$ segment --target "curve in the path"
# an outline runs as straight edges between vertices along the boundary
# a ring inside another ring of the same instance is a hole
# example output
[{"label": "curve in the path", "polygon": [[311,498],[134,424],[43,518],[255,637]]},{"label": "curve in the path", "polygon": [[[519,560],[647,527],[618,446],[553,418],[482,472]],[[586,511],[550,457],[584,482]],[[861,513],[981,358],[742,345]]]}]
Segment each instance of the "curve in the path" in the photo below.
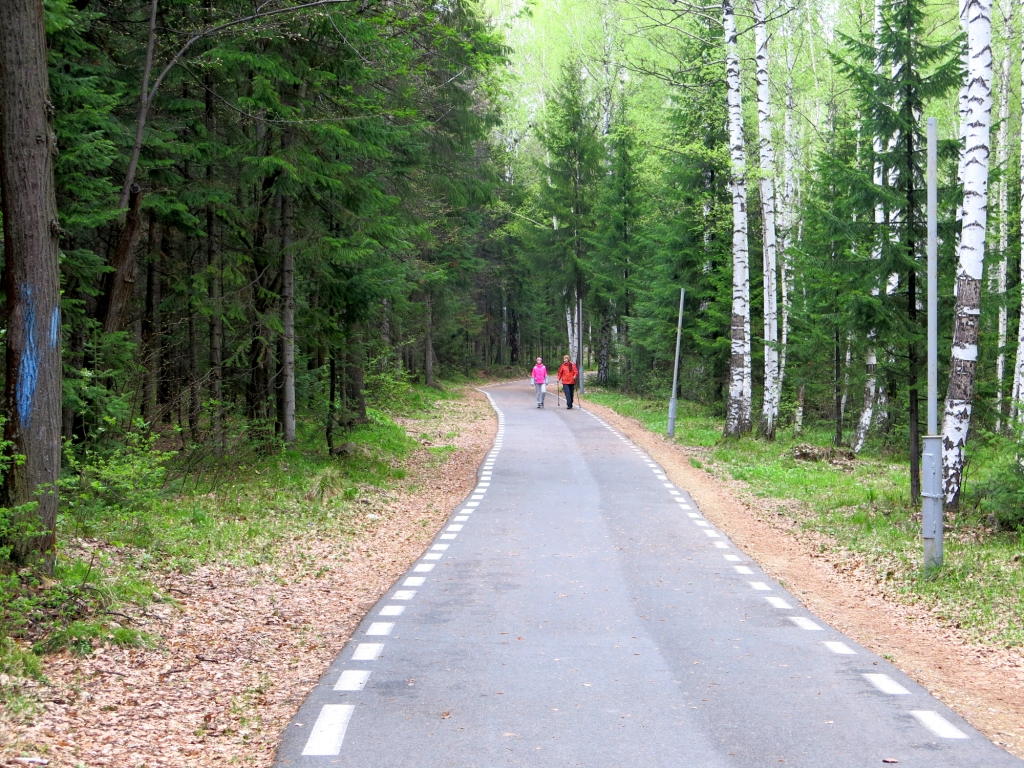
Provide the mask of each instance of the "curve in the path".
[{"label": "curve in the path", "polygon": [[536,409],[532,386],[517,383],[492,387],[486,392],[500,419],[495,443],[480,471],[479,483],[426,553],[371,611],[282,735],[277,767],[348,766],[362,768],[541,766],[628,767],[639,766],[859,768],[891,762],[919,768],[1024,767],[1024,763],[1002,751],[908,677],[813,616],[702,517],[689,495],[669,482],[661,468],[629,440],[587,410]]}]

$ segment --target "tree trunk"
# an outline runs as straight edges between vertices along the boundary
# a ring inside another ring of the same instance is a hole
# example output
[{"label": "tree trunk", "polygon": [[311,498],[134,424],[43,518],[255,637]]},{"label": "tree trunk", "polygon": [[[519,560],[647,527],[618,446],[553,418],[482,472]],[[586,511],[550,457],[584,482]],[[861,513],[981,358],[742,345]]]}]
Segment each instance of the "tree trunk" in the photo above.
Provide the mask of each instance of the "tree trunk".
[{"label": "tree trunk", "polygon": [[424,350],[424,362],[425,380],[426,386],[431,387],[435,386],[434,375],[434,358],[432,344],[433,327],[432,318],[432,308],[431,297],[428,295],[425,300],[425,327]]},{"label": "tree trunk", "polygon": [[605,311],[602,316],[599,339],[599,348],[597,378],[597,383],[603,386],[607,386],[609,378],[609,374],[611,351],[612,324],[610,311]]},{"label": "tree trunk", "polygon": [[835,431],[833,442],[834,446],[841,446],[843,441],[842,398],[842,352],[840,342],[840,334],[837,328],[834,333],[834,403]]},{"label": "tree trunk", "polygon": [[1002,432],[1003,402],[1008,319],[1005,293],[1007,288],[1007,258],[1009,235],[1009,135],[1009,110],[1010,64],[1013,15],[1013,4],[1008,0],[1000,0],[1000,8],[1003,25],[1003,56],[999,89],[999,116],[1000,124],[997,142],[997,164],[1000,174],[998,203],[999,207],[999,259],[990,288],[997,296],[998,310],[996,376],[997,388],[995,406],[996,414],[995,431]]},{"label": "tree trunk", "polygon": [[[1024,398],[1024,227],[1021,227],[1021,254],[1019,272],[1021,291],[1021,299],[1018,323],[1017,350],[1015,360],[1010,409],[1010,419],[1016,427],[1020,425],[1024,412],[1020,408],[1020,403]],[[1021,196],[1021,209],[1024,210],[1024,130],[1021,134],[1021,154],[1022,160],[1020,168]],[[1021,54],[1021,108],[1024,115],[1024,39],[1022,39]]]},{"label": "tree trunk", "polygon": [[770,101],[768,44],[764,0],[753,0],[755,43],[760,172],[760,188],[762,213],[763,263],[764,367],[764,392],[762,413],[758,431],[761,436],[774,441],[779,403],[778,318],[776,274],[777,269],[774,172],[775,174],[775,158],[772,137],[772,117]]},{"label": "tree trunk", "polygon": [[296,432],[295,364],[295,318],[293,231],[294,213],[294,198],[286,194],[282,200],[282,302],[283,348],[282,352],[283,382],[283,440],[289,444],[295,442]]},{"label": "tree trunk", "polygon": [[956,504],[959,498],[965,459],[964,452],[971,420],[978,349],[980,302],[987,220],[987,198],[991,111],[992,105],[991,0],[968,0],[966,9],[968,36],[968,96],[967,137],[964,164],[963,226],[958,255],[957,284],[951,367],[943,423],[943,459],[944,493],[947,504]]},{"label": "tree trunk", "polygon": [[0,156],[0,167],[5,261],[4,270],[7,307],[4,438],[10,443],[6,455],[25,457],[7,468],[3,481],[2,503],[11,508],[35,503],[35,507],[19,510],[30,531],[11,529],[8,534],[14,562],[27,563],[41,556],[45,568],[53,568],[58,498],[56,488],[61,462],[61,334],[60,281],[58,257],[60,227],[58,222],[53,171],[57,148],[52,124],[53,108],[49,95],[45,22],[40,0],[8,0],[0,17]]},{"label": "tree trunk", "polygon": [[103,298],[101,303],[102,311],[101,322],[104,333],[112,333],[121,329],[125,309],[134,294],[136,274],[136,265],[135,248],[141,229],[141,203],[144,196],[138,185],[133,184],[130,189],[127,214],[111,263],[114,272],[108,274]]},{"label": "tree trunk", "polygon": [[151,428],[156,426],[158,411],[162,337],[160,326],[160,304],[161,300],[160,281],[161,238],[160,227],[154,214],[150,213],[148,247],[149,252],[146,268],[146,294],[143,321],[144,376],[143,383],[143,419]]},{"label": "tree trunk", "polygon": [[[855,433],[853,448],[855,455],[861,451],[872,423],[877,387],[876,371],[877,367],[877,356],[875,346],[876,332],[873,328],[868,334],[868,348],[866,354],[866,379],[862,410]],[[888,238],[888,231],[885,227],[885,210],[881,202],[876,202],[874,209],[875,237],[872,252],[872,259],[881,261],[882,255],[883,238]],[[878,189],[884,185],[885,171],[881,158],[883,150],[883,137],[876,134],[873,138],[874,161],[873,168],[873,183]],[[877,49],[881,47],[877,41],[881,32],[882,20],[882,9],[881,0],[875,0],[874,11],[874,31]],[[874,298],[880,294],[879,285],[872,285],[871,294]],[[876,57],[875,73],[881,72],[882,62]]]},{"label": "tree trunk", "polygon": [[195,301],[194,297],[195,251],[193,250],[191,238],[186,238],[186,247],[189,251],[188,258],[190,278],[186,300],[188,340],[188,352],[187,356],[188,366],[187,374],[188,378],[188,422],[190,435],[194,443],[198,444],[200,440],[200,391],[198,353],[198,332]]},{"label": "tree trunk", "polygon": [[326,430],[326,440],[329,454],[333,454],[334,444],[334,428],[336,421],[336,401],[337,397],[336,390],[337,376],[336,367],[336,354],[332,348],[329,360],[329,393],[328,408]]},{"label": "tree trunk", "polygon": [[349,330],[346,360],[345,398],[350,424],[364,424],[368,421],[366,409],[364,390],[364,364],[362,335],[359,328],[353,328]]},{"label": "tree trunk", "polygon": [[777,387],[779,395],[776,404],[776,416],[780,405],[785,372],[789,330],[790,294],[790,275],[789,264],[792,246],[792,235],[796,219],[795,142],[793,123],[793,115],[795,108],[793,72],[795,68],[795,56],[792,42],[793,30],[791,17],[789,13],[784,20],[784,28],[787,41],[787,78],[785,86],[786,104],[784,119],[784,140],[783,185],[781,208],[782,247],[779,256],[781,300],[781,321]]},{"label": "tree trunk", "polygon": [[805,385],[801,384],[798,388],[797,399],[797,405],[794,418],[794,435],[802,434],[803,428],[804,409],[805,401]]},{"label": "tree trunk", "polygon": [[732,299],[730,385],[725,435],[736,436],[749,432],[751,428],[751,362],[747,199],[741,94],[740,65],[734,11],[732,0],[723,0],[724,27],[726,47],[726,69],[730,150],[730,187],[732,195],[733,225],[733,286]]}]

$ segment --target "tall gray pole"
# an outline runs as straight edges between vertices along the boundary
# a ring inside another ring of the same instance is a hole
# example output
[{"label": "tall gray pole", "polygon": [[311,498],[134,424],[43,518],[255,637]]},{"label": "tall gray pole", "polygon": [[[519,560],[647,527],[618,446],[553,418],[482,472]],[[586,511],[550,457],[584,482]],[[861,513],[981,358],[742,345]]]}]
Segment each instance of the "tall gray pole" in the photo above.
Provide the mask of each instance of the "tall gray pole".
[{"label": "tall gray pole", "polygon": [[577,407],[582,408],[582,396],[584,392],[584,360],[585,362],[584,347],[583,316],[583,306],[582,293],[577,289],[577,323],[578,353],[579,359],[577,365],[579,374],[579,378],[577,388],[578,398]]},{"label": "tall gray pole", "polygon": [[673,381],[669,409],[667,436],[671,438],[674,436],[677,406],[677,393],[680,357],[681,335],[681,324],[682,320],[685,289],[681,287],[677,326],[677,336],[675,352]]},{"label": "tall gray pole", "polygon": [[938,384],[937,361],[938,324],[937,267],[937,118],[929,118],[927,124],[927,389],[927,434],[924,438],[922,462],[922,529],[925,570],[941,567],[943,559],[943,496],[941,487],[942,469],[941,437],[938,433],[938,417],[937,396]]}]

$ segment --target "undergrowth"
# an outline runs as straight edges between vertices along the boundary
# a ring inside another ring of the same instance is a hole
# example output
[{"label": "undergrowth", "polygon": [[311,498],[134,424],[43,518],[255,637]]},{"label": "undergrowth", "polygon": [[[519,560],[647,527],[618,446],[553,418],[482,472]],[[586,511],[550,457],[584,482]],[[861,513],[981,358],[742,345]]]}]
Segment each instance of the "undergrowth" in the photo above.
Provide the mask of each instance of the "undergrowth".
[{"label": "undergrowth", "polygon": [[[1002,646],[1024,646],[1024,476],[1014,446],[1003,437],[980,435],[969,448],[969,469],[962,507],[955,513],[946,511],[945,564],[938,572],[921,571],[920,510],[909,503],[909,469],[886,454],[882,444],[871,445],[856,459],[843,454],[832,460],[807,461],[794,457],[794,447],[805,444],[827,449],[834,435],[832,424],[811,424],[799,435],[780,429],[775,443],[758,439],[722,440],[722,421],[697,403],[679,401],[675,442],[699,449],[692,463],[719,477],[744,481],[755,496],[782,501],[796,499],[803,504],[777,504],[776,513],[796,516],[799,527],[829,535],[837,552],[863,562],[890,593],[909,603],[922,602],[939,620],[963,629],[977,639]],[[599,390],[588,392],[589,399],[639,421],[652,432],[666,434],[667,402]]]},{"label": "undergrowth", "polygon": [[[240,433],[229,437],[224,452],[197,454],[195,449],[164,450],[163,445],[183,442],[173,435],[149,433],[141,423],[121,440],[83,450],[66,448],[57,536],[60,547],[53,572],[44,576],[33,568],[0,571],[0,702],[11,715],[31,713],[26,687],[44,678],[40,655],[62,649],[85,655],[101,645],[147,645],[157,640],[134,628],[132,617],[155,601],[173,602],[173,594],[162,594],[152,586],[157,573],[186,572],[212,562],[236,565],[272,564],[282,556],[282,544],[310,535],[329,535],[343,542],[370,524],[360,502],[368,495],[394,486],[405,477],[403,462],[419,444],[395,418],[430,421],[439,400],[457,396],[448,391],[393,381],[369,381],[368,422],[335,434],[349,448],[343,455],[329,456],[319,419],[299,419],[296,444],[270,451],[262,435],[258,441]],[[453,449],[442,444],[429,446],[434,461],[444,461]]]}]

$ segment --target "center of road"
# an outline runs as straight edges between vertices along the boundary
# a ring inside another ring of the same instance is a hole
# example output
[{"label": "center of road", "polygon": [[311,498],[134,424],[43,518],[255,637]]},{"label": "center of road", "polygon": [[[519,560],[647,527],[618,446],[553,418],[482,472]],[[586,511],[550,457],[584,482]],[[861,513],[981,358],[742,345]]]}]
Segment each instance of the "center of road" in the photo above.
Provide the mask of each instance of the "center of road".
[{"label": "center of road", "polygon": [[858,766],[894,761],[910,766],[1024,766],[994,745],[898,670],[815,618],[706,520],[685,490],[676,487],[646,453],[590,411],[536,409],[532,389],[516,383],[486,390],[499,422],[495,442],[480,471],[477,486],[410,572],[374,607],[283,734],[275,765],[282,766],[583,766]]}]

